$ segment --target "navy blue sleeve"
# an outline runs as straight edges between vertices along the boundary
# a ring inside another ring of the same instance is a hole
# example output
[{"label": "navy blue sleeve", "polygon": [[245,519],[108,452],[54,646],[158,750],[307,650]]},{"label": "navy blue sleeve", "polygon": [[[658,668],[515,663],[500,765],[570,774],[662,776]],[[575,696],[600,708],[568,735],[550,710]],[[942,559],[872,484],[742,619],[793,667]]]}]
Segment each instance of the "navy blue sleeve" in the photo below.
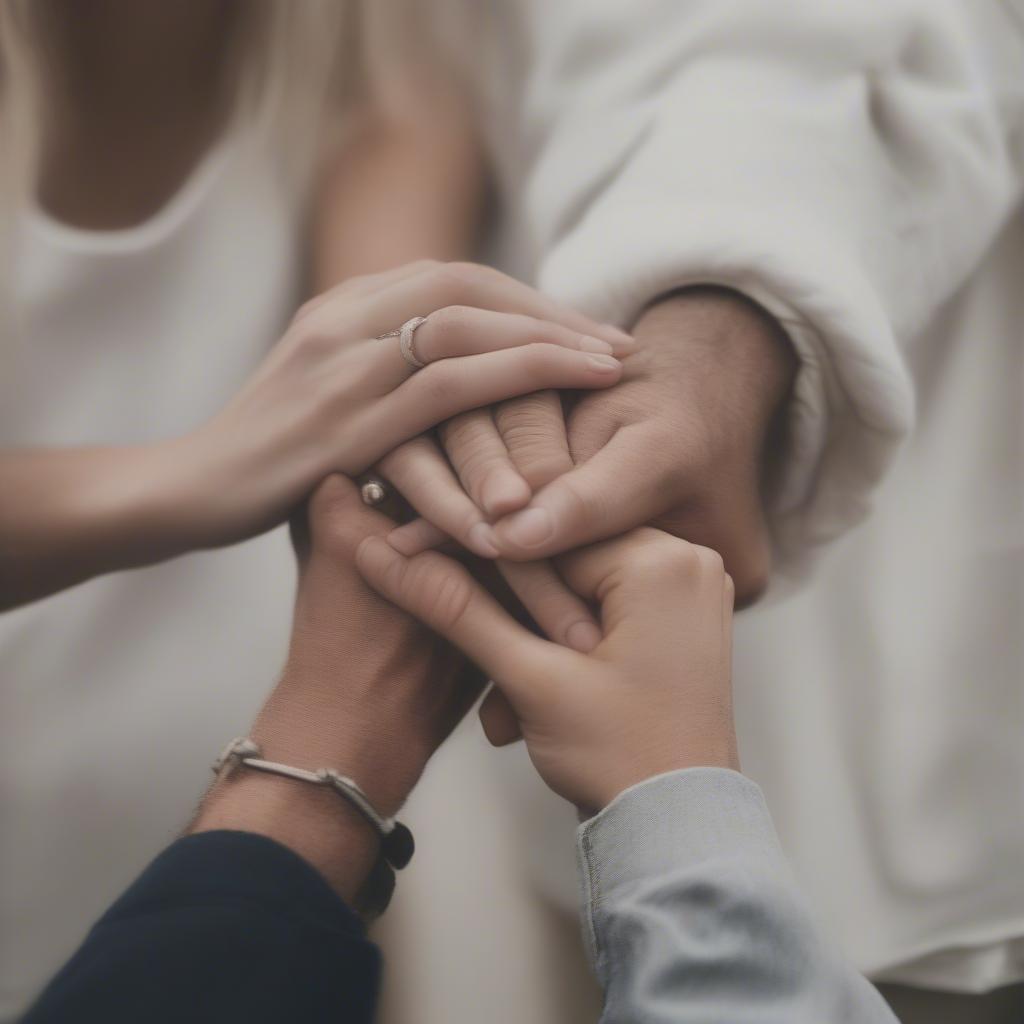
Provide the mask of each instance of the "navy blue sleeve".
[{"label": "navy blue sleeve", "polygon": [[51,982],[22,1023],[81,1022],[218,1022],[301,1021],[305,1024],[369,1022],[373,1017],[380,971],[380,952],[366,939],[362,923],[312,867],[288,849],[265,837],[241,832],[216,831],[181,838],[160,855],[94,926],[81,947]]}]

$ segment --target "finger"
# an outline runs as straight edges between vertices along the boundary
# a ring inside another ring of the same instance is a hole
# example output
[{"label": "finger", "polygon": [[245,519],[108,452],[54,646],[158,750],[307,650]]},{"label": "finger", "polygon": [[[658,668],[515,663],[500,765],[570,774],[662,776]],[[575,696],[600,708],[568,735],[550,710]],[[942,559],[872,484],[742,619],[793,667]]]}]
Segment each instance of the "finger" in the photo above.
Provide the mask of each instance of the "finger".
[{"label": "finger", "polygon": [[488,517],[499,517],[524,506],[532,496],[531,488],[513,466],[508,452],[488,409],[477,409],[455,416],[438,427],[438,434],[450,462],[464,490]]},{"label": "finger", "polygon": [[[611,344],[601,339],[585,335],[555,323],[523,315],[504,313],[464,306],[449,306],[434,311],[412,331],[410,342],[411,353],[420,364],[427,365],[441,360],[475,355],[539,343],[554,345],[578,351],[611,356],[614,350]],[[403,355],[400,337],[382,337],[372,351],[378,374],[387,374],[393,388],[415,371]]]},{"label": "finger", "polygon": [[479,509],[467,495],[433,439],[422,435],[397,447],[378,463],[378,468],[419,515],[481,557],[494,558],[497,553],[490,526],[484,519]]},{"label": "finger", "polygon": [[546,561],[523,563],[499,561],[498,568],[511,589],[537,624],[549,639],[583,653],[588,653],[598,646],[602,638],[601,629],[587,605],[567,586],[551,563]]},{"label": "finger", "polygon": [[558,324],[582,335],[591,335],[608,342],[625,355],[636,347],[631,336],[613,325],[602,324],[546,296],[532,288],[492,268],[466,263],[449,263],[432,266],[364,299],[359,312],[362,333],[369,337],[375,337],[395,328],[414,316],[427,316],[436,310],[449,306],[469,306],[501,313],[520,314]]},{"label": "finger", "polygon": [[581,599],[599,604],[605,637],[613,636],[625,622],[629,624],[632,637],[650,637],[653,644],[662,644],[666,636],[678,637],[680,632],[696,626],[695,612],[704,615],[712,612],[715,620],[720,619],[727,576],[718,553],[656,529],[642,526],[613,539],[575,550],[558,558],[557,565],[562,578]]},{"label": "finger", "polygon": [[494,524],[495,536],[503,557],[519,560],[530,560],[545,557],[622,532],[658,517],[671,501],[667,478],[659,471],[655,453],[645,453],[643,440],[628,426],[616,432],[606,446],[589,460],[554,480],[536,494],[528,507]]},{"label": "finger", "polygon": [[[373,446],[381,454],[459,413],[532,391],[548,388],[588,389],[608,387],[620,379],[623,365],[613,357],[585,353],[547,344],[531,344],[522,347],[460,358],[444,359],[421,370],[378,401],[368,413],[371,428],[369,434],[379,442]],[[367,451],[368,463],[372,463],[379,455]]]},{"label": "finger", "polygon": [[518,694],[528,697],[528,692],[550,673],[557,675],[557,667],[562,657],[571,653],[538,637],[514,621],[458,562],[434,552],[426,552],[408,560],[378,537],[369,537],[356,551],[356,566],[366,582],[384,597],[418,619],[457,647],[504,688],[514,704]]},{"label": "finger", "polygon": [[415,332],[415,352],[421,362],[430,363],[440,359],[477,354],[541,342],[581,351],[612,355],[615,347],[605,340],[576,331],[556,322],[525,315],[476,308],[469,306],[447,306],[432,312]]},{"label": "finger", "polygon": [[387,539],[389,544],[406,557],[411,557],[424,551],[438,548],[451,541],[451,536],[426,519],[417,518],[389,532]]},{"label": "finger", "polygon": [[478,714],[485,734],[489,742],[496,747],[505,746],[522,738],[521,728],[515,712],[504,693],[495,685],[489,690],[480,706]]},{"label": "finger", "polygon": [[500,404],[494,409],[494,421],[510,460],[534,492],[573,468],[574,464],[570,452],[561,398],[558,392],[547,390],[519,397]]}]

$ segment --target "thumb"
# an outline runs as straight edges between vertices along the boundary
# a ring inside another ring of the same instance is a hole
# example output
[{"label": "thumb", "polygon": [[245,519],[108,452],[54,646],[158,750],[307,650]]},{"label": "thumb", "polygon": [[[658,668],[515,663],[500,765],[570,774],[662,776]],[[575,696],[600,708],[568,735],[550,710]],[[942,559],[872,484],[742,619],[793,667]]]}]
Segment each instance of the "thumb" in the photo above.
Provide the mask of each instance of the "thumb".
[{"label": "thumb", "polygon": [[367,584],[388,600],[422,622],[457,647],[501,686],[514,705],[520,697],[525,698],[552,673],[553,661],[568,652],[538,637],[517,623],[458,562],[431,550],[408,559],[379,537],[371,536],[363,539],[356,552],[356,568]]},{"label": "thumb", "polygon": [[657,469],[654,457],[637,458],[637,452],[646,450],[646,441],[634,432],[639,428],[628,426],[620,429],[592,458],[554,480],[538,492],[526,508],[502,519],[494,525],[494,538],[503,556],[511,560],[532,560],[552,556],[579,546],[620,534],[638,525],[655,519],[664,512],[669,499],[664,477]]}]

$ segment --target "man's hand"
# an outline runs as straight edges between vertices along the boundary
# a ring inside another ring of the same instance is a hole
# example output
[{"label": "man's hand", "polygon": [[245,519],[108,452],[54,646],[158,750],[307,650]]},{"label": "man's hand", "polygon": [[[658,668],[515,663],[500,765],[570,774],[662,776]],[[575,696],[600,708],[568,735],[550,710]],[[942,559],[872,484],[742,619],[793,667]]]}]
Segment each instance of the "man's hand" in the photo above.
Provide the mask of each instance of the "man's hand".
[{"label": "man's hand", "polygon": [[[520,562],[541,559],[646,523],[719,551],[735,581],[739,603],[753,601],[766,585],[770,568],[770,544],[763,503],[765,478],[779,422],[796,370],[796,358],[780,326],[758,306],[739,294],[721,288],[693,287],[658,302],[641,317],[634,330],[636,351],[625,355],[623,381],[605,392],[580,396],[569,409],[563,425],[560,406],[549,393],[503,402],[495,413],[510,460],[535,491],[528,506],[496,520],[491,536],[502,557]],[[479,463],[483,456],[471,450],[474,438],[441,428],[454,467]],[[420,522],[397,530],[392,540],[409,555],[438,539]]]},{"label": "man's hand", "polygon": [[566,419],[569,447],[576,467],[544,487],[525,509],[496,523],[496,542],[504,558],[531,559],[548,556],[647,523],[720,552],[735,581],[739,600],[752,601],[766,585],[770,567],[770,544],[762,498],[769,438],[776,415],[788,394],[797,363],[786,338],[774,321],[750,301],[722,289],[691,289],[652,307],[634,328],[639,350],[627,360],[623,382],[605,395],[581,396]]},{"label": "man's hand", "polygon": [[[289,657],[281,680],[264,705],[251,732],[268,759],[310,769],[333,768],[358,781],[381,814],[392,815],[402,805],[432,754],[477,698],[482,682],[453,649],[367,587],[353,566],[356,547],[368,535],[386,536],[395,523],[362,503],[357,487],[342,476],[328,477],[309,501],[308,514],[292,525],[299,562],[299,580]],[[291,847],[320,870],[346,899],[352,900],[377,856],[377,838],[363,819],[334,793],[299,782],[243,770],[236,771],[212,789],[192,831],[226,828],[263,833]]]}]

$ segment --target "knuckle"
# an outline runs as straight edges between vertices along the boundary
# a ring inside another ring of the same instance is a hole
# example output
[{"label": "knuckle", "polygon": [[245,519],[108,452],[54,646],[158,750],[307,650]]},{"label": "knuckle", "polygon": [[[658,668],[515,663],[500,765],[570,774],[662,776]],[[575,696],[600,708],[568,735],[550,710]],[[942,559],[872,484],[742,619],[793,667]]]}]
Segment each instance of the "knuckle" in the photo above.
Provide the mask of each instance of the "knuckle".
[{"label": "knuckle", "polygon": [[572,476],[566,476],[559,484],[564,488],[565,498],[569,513],[568,518],[581,533],[591,534],[596,526],[604,519],[608,498],[596,491],[582,491]]},{"label": "knuckle", "polygon": [[403,559],[392,559],[384,568],[382,574],[382,583],[385,590],[391,594],[415,596],[417,592],[414,586],[410,584],[411,563]]},{"label": "knuckle", "polygon": [[677,580],[696,575],[700,569],[700,558],[697,547],[681,539],[659,531],[644,531],[644,536],[637,540],[636,549],[631,555],[630,564],[636,572],[648,578],[669,579]]},{"label": "knuckle", "polygon": [[723,558],[717,550],[701,545],[693,545],[699,567],[704,574],[724,577],[725,571]]},{"label": "knuckle", "polygon": [[484,272],[485,268],[469,262],[453,262],[440,264],[431,270],[432,283],[438,290],[441,295],[457,296],[471,294],[480,286],[485,278]]},{"label": "knuckle", "polygon": [[463,446],[456,449],[454,445],[450,451],[456,464],[459,477],[473,489],[478,490],[488,476],[507,465],[507,461],[499,454],[486,448],[477,440],[471,439]]},{"label": "knuckle", "polygon": [[566,448],[553,440],[549,430],[524,426],[505,433],[505,441],[515,466],[533,488],[540,487],[573,469],[573,462]]},{"label": "knuckle", "polygon": [[321,293],[310,298],[301,305],[293,317],[293,323],[306,318],[311,314],[324,307],[340,296],[345,295],[352,286],[353,278],[334,286]]},{"label": "knuckle", "polygon": [[309,316],[296,323],[290,332],[291,344],[298,353],[310,357],[319,357],[335,349],[338,344],[337,335],[323,324],[320,317]]},{"label": "knuckle", "polygon": [[533,454],[537,449],[544,453],[561,453],[568,459],[568,450],[565,443],[565,427],[548,418],[532,414],[528,409],[521,414],[504,419],[502,423],[502,435],[508,448]]},{"label": "knuckle", "polygon": [[452,564],[444,565],[444,571],[435,573],[426,571],[436,567],[438,563],[432,558],[424,558],[422,564],[424,571],[421,578],[416,579],[410,578],[410,585],[418,586],[424,585],[424,593],[429,594],[429,605],[427,618],[431,625],[442,631],[455,629],[465,614],[472,597],[472,586],[469,579],[463,571]]},{"label": "knuckle", "polygon": [[475,446],[478,442],[477,417],[477,411],[456,415],[442,424],[437,428],[442,442],[450,452],[461,452]]},{"label": "knuckle", "polygon": [[308,515],[314,551],[320,550],[332,557],[351,558],[364,534],[356,527],[354,514],[361,501],[354,485],[347,479],[338,475],[332,475],[323,481],[309,500]]},{"label": "knuckle", "polygon": [[572,470],[574,465],[567,453],[554,450],[544,441],[539,440],[535,443],[525,442],[516,447],[514,462],[517,469],[532,489],[538,489]]},{"label": "knuckle", "polygon": [[326,296],[320,295],[305,301],[297,310],[293,318],[293,323],[297,323],[307,317],[318,308],[326,301]]}]

